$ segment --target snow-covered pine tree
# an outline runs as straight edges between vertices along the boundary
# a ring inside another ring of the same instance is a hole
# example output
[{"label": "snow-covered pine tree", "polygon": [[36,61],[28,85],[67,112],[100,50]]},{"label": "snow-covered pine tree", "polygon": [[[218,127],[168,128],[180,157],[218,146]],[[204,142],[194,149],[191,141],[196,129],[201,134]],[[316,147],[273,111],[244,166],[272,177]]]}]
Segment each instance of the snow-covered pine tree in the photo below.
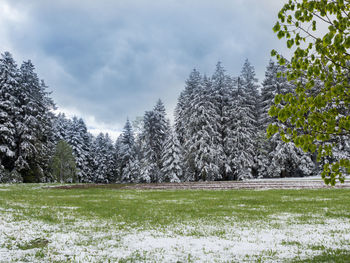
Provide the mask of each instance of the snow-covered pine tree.
[{"label": "snow-covered pine tree", "polygon": [[269,116],[268,112],[270,108],[274,103],[274,99],[277,93],[285,93],[288,85],[286,78],[281,76],[277,77],[278,72],[283,73],[286,69],[273,61],[271,59],[265,71],[265,79],[263,80],[261,92],[260,103],[260,117],[259,121],[258,142],[258,147],[257,151],[258,157],[259,169],[258,167],[259,176],[264,177],[271,177],[268,172],[268,168],[272,161],[272,157],[274,157],[269,154],[275,149],[276,145],[272,140],[267,138],[266,132],[268,125],[273,123],[277,120]]},{"label": "snow-covered pine tree", "polygon": [[[141,151],[147,147],[145,145],[143,146],[142,134],[143,130],[143,119],[142,117],[142,122],[137,116],[138,124],[136,128],[138,132],[134,134],[135,138],[134,141],[135,141],[133,149],[133,157],[130,162],[130,165],[133,171],[134,177],[135,182],[145,182],[150,178],[146,176],[146,178],[141,178],[141,171],[143,155],[143,151]],[[133,122],[133,124],[134,130],[135,132],[135,127]]]},{"label": "snow-covered pine tree", "polygon": [[52,153],[51,148],[54,146],[49,139],[52,133],[52,114],[50,110],[54,108],[54,104],[46,91],[46,86],[44,82],[40,82],[38,77],[34,70],[34,66],[30,60],[21,64],[21,78],[20,80],[21,92],[18,97],[18,104],[20,112],[15,119],[16,135],[16,159],[15,166],[16,170],[20,172],[24,178],[24,181],[32,182],[45,181],[45,177],[44,173],[47,169],[49,164],[49,157]]},{"label": "snow-covered pine tree", "polygon": [[184,110],[185,106],[186,108],[185,101],[185,91],[182,91],[179,96],[177,102],[174,113],[175,127],[176,134],[178,137],[179,143],[183,144],[185,139],[184,137],[185,131],[185,124],[183,120]]},{"label": "snow-covered pine tree", "polygon": [[243,66],[240,76],[234,80],[234,85],[236,86],[236,90],[232,106],[230,111],[231,113],[232,120],[230,132],[230,147],[232,150],[230,159],[234,170],[234,174],[233,179],[237,180],[238,179],[250,178],[256,176],[257,162],[256,156],[258,124],[258,115],[259,117],[258,107],[259,97],[257,81],[255,77],[254,67],[246,60]]},{"label": "snow-covered pine tree", "polygon": [[160,170],[157,164],[161,161],[158,157],[159,150],[161,149],[159,142],[154,140],[156,131],[157,133],[156,126],[156,115],[154,111],[146,111],[144,117],[144,126],[143,131],[141,135],[142,145],[141,173],[141,181],[148,182],[157,182],[160,176]]},{"label": "snow-covered pine tree", "polygon": [[105,176],[107,179],[109,183],[115,183],[117,178],[116,179],[115,170],[115,165],[114,154],[115,150],[111,138],[110,138],[108,133],[106,133],[105,136],[105,140],[106,162],[106,166],[107,170]]},{"label": "snow-covered pine tree", "polygon": [[258,136],[259,116],[259,105],[260,97],[258,89],[259,88],[258,81],[255,75],[255,70],[251,63],[246,58],[241,72],[240,79],[242,87],[242,91],[244,92],[244,100],[245,106],[248,112],[247,113],[246,125],[249,136],[251,138],[251,142],[246,141],[248,148],[252,146],[253,154],[253,163],[251,167],[252,175],[254,177],[256,177],[258,173],[258,162],[256,153],[257,149]]},{"label": "snow-covered pine tree", "polygon": [[181,181],[183,172],[182,171],[182,155],[181,157],[182,152],[180,144],[174,131],[172,131],[168,137],[168,138],[165,144],[162,156],[162,162],[163,166],[161,172],[162,173],[161,180],[163,182],[179,182]]},{"label": "snow-covered pine tree", "polygon": [[138,182],[143,183],[148,183],[155,182],[154,180],[155,176],[159,176],[158,170],[155,163],[150,161],[144,157],[140,160],[139,165],[140,163],[139,169],[140,167],[140,175],[138,178]]},{"label": "snow-covered pine tree", "polygon": [[[269,140],[265,140],[261,147],[265,149],[265,151],[259,150],[260,171],[264,177],[273,177],[300,176],[311,175],[314,170],[314,163],[309,154],[304,152],[292,143],[286,143],[282,141],[279,134],[274,134]],[[266,131],[267,125],[277,123],[277,118],[271,118],[268,114],[268,108],[272,105],[276,94],[294,93],[294,86],[281,74],[277,72],[284,73],[287,69],[271,61],[270,61],[265,74],[265,79],[263,82],[262,95],[260,104],[261,106],[261,116],[260,129]],[[288,123],[284,123],[283,125],[288,125]],[[267,162],[269,165],[265,166]]]},{"label": "snow-covered pine tree", "polygon": [[185,89],[181,93],[178,99],[177,105],[175,111],[175,133],[177,136],[182,149],[183,165],[183,176],[184,180],[194,181],[197,176],[197,171],[195,170],[195,166],[193,162],[193,156],[190,150],[185,148],[185,144],[189,145],[189,139],[188,135],[189,131],[189,125],[191,117],[193,110],[192,108],[193,104],[192,102],[197,92],[201,87],[202,78],[199,72],[194,68],[186,81]]},{"label": "snow-covered pine tree", "polygon": [[18,69],[17,65],[12,56],[9,52],[1,53],[0,64],[0,166],[3,170],[12,171],[15,166],[16,145],[15,134],[16,134],[15,119],[20,112],[18,105],[18,96],[20,93],[20,72]]},{"label": "snow-covered pine tree", "polygon": [[[350,137],[344,135],[339,138],[339,143],[335,144],[337,145],[333,150],[333,157],[335,160],[346,159],[350,159]],[[343,173],[349,175],[349,171],[344,170]],[[348,112],[347,117],[349,114]]]},{"label": "snow-covered pine tree", "polygon": [[134,150],[135,144],[134,136],[132,127],[129,121],[129,119],[127,119],[127,120],[122,133],[120,136],[120,144],[118,145],[120,157],[120,161],[121,181],[124,182],[135,182],[137,174],[134,173],[137,172],[137,167],[135,167],[136,162],[133,162],[133,159],[136,158]]},{"label": "snow-covered pine tree", "polygon": [[199,72],[194,68],[189,77],[186,81],[185,89],[181,93],[178,99],[177,105],[175,111],[175,130],[178,137],[179,143],[183,146],[186,140],[186,133],[188,122],[190,118],[191,114],[191,110],[190,105],[194,97],[197,90],[201,84],[202,78]]},{"label": "snow-covered pine tree", "polygon": [[53,117],[53,137],[52,139],[55,143],[56,144],[61,140],[67,140],[68,136],[69,127],[72,125],[71,122],[71,120],[67,118],[66,117],[64,113],[59,113]]},{"label": "snow-covered pine tree", "polygon": [[47,91],[48,87],[42,79],[40,82],[40,93],[42,96],[42,102],[41,100],[42,107],[40,107],[41,110],[38,116],[41,126],[39,129],[38,136],[40,139],[42,147],[40,152],[41,154],[37,156],[39,165],[43,170],[45,175],[44,176],[45,178],[48,173],[50,169],[50,164],[51,158],[54,154],[54,150],[56,143],[54,139],[54,131],[53,126],[55,115],[52,111],[57,108],[53,100],[50,96],[51,93]]},{"label": "snow-covered pine tree", "polygon": [[142,131],[143,127],[143,116],[138,116],[132,121],[132,125],[134,136],[135,138],[139,136]]},{"label": "snow-covered pine tree", "polygon": [[211,88],[212,84],[211,80],[204,76],[202,83],[198,86],[190,103],[191,113],[186,129],[186,137],[187,139],[184,145],[184,156],[185,164],[187,169],[186,173],[185,180],[192,180],[196,181],[201,180],[215,180],[223,178],[219,167],[220,162],[218,161],[222,152],[221,144],[217,143],[220,136],[219,132],[216,129],[216,125],[219,120],[214,104],[211,99],[210,94],[212,92]]},{"label": "snow-covered pine tree", "polygon": [[90,163],[91,153],[90,151],[92,142],[91,141],[91,137],[87,131],[86,123],[80,118],[74,117],[70,123],[71,124],[68,130],[66,140],[71,147],[72,147],[73,153],[75,157],[78,171],[78,180],[81,182],[89,182],[92,177]]},{"label": "snow-covered pine tree", "polygon": [[[170,122],[168,118],[166,116],[166,110],[164,105],[162,101],[159,99],[154,107],[153,111],[155,114],[156,120],[155,125],[156,123],[156,130],[154,139],[156,143],[158,148],[157,151],[158,158],[161,159],[162,151],[164,147],[164,145],[171,131]],[[161,168],[161,161],[159,167]]]},{"label": "snow-covered pine tree", "polygon": [[220,178],[227,180],[233,177],[230,161],[230,157],[232,154],[232,149],[230,143],[232,140],[232,135],[231,130],[233,125],[232,114],[232,108],[234,97],[234,90],[232,78],[226,74],[221,62],[217,62],[216,69],[212,77],[212,82],[210,95],[210,99],[214,107],[215,111],[210,114],[210,120],[207,120],[215,125],[215,134],[212,135],[213,141],[216,146],[217,163],[216,164],[219,168]]},{"label": "snow-covered pine tree", "polygon": [[295,147],[294,143],[290,142],[286,143],[279,139],[280,140],[276,140],[277,144],[273,152],[270,153],[272,160],[271,164],[268,168],[268,175],[272,177],[286,177],[305,176],[312,175],[314,168],[314,164],[311,159],[310,155],[306,154],[302,149]]},{"label": "snow-covered pine tree", "polygon": [[108,134],[100,133],[95,139],[92,146],[93,152],[94,161],[93,178],[92,182],[99,183],[112,183],[116,181],[114,170],[115,165],[114,160],[114,154],[115,152],[112,141]]},{"label": "snow-covered pine tree", "polygon": [[121,182],[122,168],[121,148],[121,143],[122,137],[123,136],[119,135],[114,145],[114,160],[115,164],[114,168],[114,172],[116,179],[117,182]]},{"label": "snow-covered pine tree", "polygon": [[162,154],[165,142],[169,133],[170,126],[168,121],[166,118],[165,108],[161,100],[158,101],[153,110],[145,112],[144,119],[143,123],[144,123],[142,134],[140,134],[140,138],[142,141],[142,149],[141,172],[141,180],[154,182],[158,182],[161,178],[162,160]]},{"label": "snow-covered pine tree", "polygon": [[243,86],[241,82],[241,77],[238,77],[235,82],[237,88],[235,100],[233,104],[232,111],[232,118],[234,122],[232,127],[231,134],[232,138],[231,145],[232,149],[231,158],[232,165],[234,172],[233,179],[238,180],[252,177],[252,168],[254,164],[254,130],[251,123],[254,123],[254,117],[250,111],[250,105],[246,103],[246,98]]},{"label": "snow-covered pine tree", "polygon": [[137,157],[135,156],[130,157],[125,163],[123,170],[123,182],[137,183],[140,182],[140,163]]}]

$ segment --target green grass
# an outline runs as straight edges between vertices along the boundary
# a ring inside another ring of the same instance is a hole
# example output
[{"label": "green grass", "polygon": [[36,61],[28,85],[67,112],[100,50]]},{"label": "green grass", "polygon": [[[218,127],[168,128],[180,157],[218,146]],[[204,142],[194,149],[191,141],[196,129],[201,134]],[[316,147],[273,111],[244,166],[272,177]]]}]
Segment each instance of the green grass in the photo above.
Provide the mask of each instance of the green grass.
[{"label": "green grass", "polygon": [[286,213],[300,215],[297,219],[301,224],[316,220],[312,216],[317,214],[320,222],[324,219],[337,218],[350,218],[350,211],[349,207],[350,199],[349,190],[341,189],[299,190],[270,190],[262,191],[240,190],[219,191],[205,190],[190,190],[150,191],[103,189],[96,188],[84,189],[53,189],[41,188],[37,185],[14,185],[7,188],[11,191],[0,191],[0,206],[6,209],[14,209],[21,212],[17,214],[51,223],[57,223],[64,219],[65,214],[93,219],[110,220],[136,225],[141,227],[164,226],[171,224],[197,220],[223,220],[234,215],[236,221],[251,221],[270,220],[273,215]]},{"label": "green grass", "polygon": [[292,262],[299,263],[346,263],[350,262],[350,251],[338,249],[330,249],[322,251],[320,255],[318,255],[308,259],[300,260],[299,259]]},{"label": "green grass", "polygon": [[[269,224],[273,227],[278,229],[284,224],[322,224],[331,219],[350,219],[350,190],[346,189],[290,190],[229,190],[225,191],[203,190],[126,190],[113,187],[106,187],[75,189],[53,189],[37,184],[13,185],[0,186],[0,190],[5,187],[7,191],[0,191],[0,208],[10,211],[14,211],[15,220],[33,219],[42,221],[48,224],[69,224],[79,219],[106,222],[116,229],[123,230],[136,227],[144,230],[161,229],[177,224],[193,226],[192,230],[184,232],[180,229],[174,233],[184,236],[202,237],[209,234],[213,236],[224,237],[226,233],[225,229],[206,230],[197,226],[215,222],[216,225],[233,223],[249,225]],[[317,256],[310,258],[309,261],[299,260],[301,262],[327,262],[334,257],[336,262],[346,262],[341,260],[350,259],[350,251],[328,251],[317,246],[309,249],[320,252]],[[48,243],[43,239],[34,240],[21,245],[21,249],[39,248],[44,249]],[[130,262],[139,261],[146,256],[137,250],[130,258],[120,259],[120,262]],[[297,241],[285,240],[282,245],[299,247],[302,245]],[[278,255],[278,251],[267,250],[265,256],[272,257]],[[37,257],[41,257],[43,249],[37,252]],[[281,214],[287,216],[279,223]],[[105,226],[101,224],[101,229]]]}]

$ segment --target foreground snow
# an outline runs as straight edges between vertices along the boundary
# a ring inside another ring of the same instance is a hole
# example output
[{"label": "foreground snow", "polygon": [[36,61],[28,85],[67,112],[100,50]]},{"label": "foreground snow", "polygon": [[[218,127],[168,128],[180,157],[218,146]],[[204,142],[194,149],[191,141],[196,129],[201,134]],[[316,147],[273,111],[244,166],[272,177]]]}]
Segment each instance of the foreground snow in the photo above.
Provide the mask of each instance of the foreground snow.
[{"label": "foreground snow", "polygon": [[[60,224],[47,223],[26,218],[17,219],[15,210],[8,210],[2,209],[0,216],[0,262],[11,262],[15,261],[38,262],[68,261],[79,262],[105,262],[109,260],[114,261],[122,259],[139,261],[174,262],[178,261],[185,262],[191,261],[200,262],[253,261],[260,259],[267,263],[296,258],[308,258],[323,252],[314,248],[318,246],[324,250],[337,248],[350,250],[350,219],[342,219],[322,221],[315,216],[313,224],[294,224],[295,220],[299,215],[284,213],[271,216],[267,222],[261,222],[253,224],[248,222],[239,225],[234,223],[234,216],[227,219],[226,224],[218,224],[207,222],[192,222],[185,225],[179,224],[165,228],[159,228],[147,229],[124,227],[122,222],[116,225],[106,221],[87,220],[70,218],[67,213]],[[48,244],[40,248],[31,248],[27,245],[38,239],[45,240]],[[72,210],[76,208],[66,208]]]}]

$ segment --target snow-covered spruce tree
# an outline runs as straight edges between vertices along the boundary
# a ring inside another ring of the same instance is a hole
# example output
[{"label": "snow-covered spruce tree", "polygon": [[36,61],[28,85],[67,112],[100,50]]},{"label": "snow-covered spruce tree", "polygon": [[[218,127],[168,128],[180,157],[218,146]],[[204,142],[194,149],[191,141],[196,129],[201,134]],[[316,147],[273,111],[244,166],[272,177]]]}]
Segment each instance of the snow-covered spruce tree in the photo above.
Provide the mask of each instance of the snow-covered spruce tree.
[{"label": "snow-covered spruce tree", "polygon": [[132,154],[132,150],[134,146],[134,142],[135,143],[133,130],[129,120],[128,118],[125,124],[123,131],[121,135],[121,152],[124,160],[127,159],[129,159]]},{"label": "snow-covered spruce tree", "polygon": [[246,123],[247,131],[251,140],[251,142],[246,141],[248,148],[252,147],[254,153],[253,164],[251,167],[253,177],[256,177],[258,173],[258,162],[256,153],[257,149],[258,136],[259,116],[259,103],[260,97],[258,89],[259,88],[258,81],[255,75],[255,70],[251,63],[246,59],[241,72],[240,78],[242,89],[244,93],[244,103],[247,110],[247,125]]},{"label": "snow-covered spruce tree", "polygon": [[[300,149],[295,147],[294,143],[287,143],[283,142],[278,134],[275,134],[261,145],[266,151],[259,151],[260,167],[261,172],[264,177],[275,177],[298,176],[302,176],[311,175],[314,170],[314,163],[309,154],[304,152]],[[275,94],[285,94],[294,92],[294,87],[283,75],[277,73],[284,73],[286,68],[270,61],[265,74],[265,79],[263,83],[261,103],[261,130],[266,131],[267,126],[271,124],[276,124],[277,122],[284,127],[288,127],[288,122],[284,123],[280,123],[276,117],[273,118],[268,115],[268,110],[274,102]],[[270,165],[264,166],[262,161],[264,157],[266,162]]]},{"label": "snow-covered spruce tree", "polygon": [[141,180],[144,181],[157,182],[161,180],[162,158],[162,154],[165,142],[169,133],[170,126],[168,120],[166,119],[166,115],[164,106],[160,99],[157,103],[152,111],[147,111],[144,116],[144,125],[142,133],[139,138],[142,140],[142,149],[141,172]]},{"label": "snow-covered spruce tree", "polygon": [[122,171],[121,173],[122,168],[120,167],[122,167],[121,148],[121,141],[122,137],[123,136],[119,135],[114,145],[114,160],[115,164],[114,169],[114,173],[116,180],[116,182],[121,182],[121,177]]},{"label": "snow-covered spruce tree", "polygon": [[60,113],[56,115],[55,115],[53,119],[53,136],[52,140],[57,144],[59,140],[67,140],[68,136],[69,127],[71,127],[71,120],[67,118],[66,117],[64,113]]},{"label": "snow-covered spruce tree", "polygon": [[186,138],[186,131],[189,119],[190,119],[191,111],[190,104],[194,97],[197,90],[201,84],[202,79],[200,73],[194,68],[189,77],[186,81],[185,89],[181,93],[178,99],[177,105],[175,109],[175,130],[179,141],[182,146],[184,145]]},{"label": "snow-covered spruce tree", "polygon": [[[338,138],[339,142],[333,149],[333,153],[332,157],[336,160],[345,159],[350,159],[350,137],[348,136],[342,136]],[[343,170],[343,174],[347,174],[348,176],[348,170],[347,172],[344,168]],[[349,113],[348,114],[349,116]]]},{"label": "snow-covered spruce tree", "polygon": [[128,119],[127,120],[122,133],[120,136],[120,143],[118,144],[120,173],[120,177],[122,182],[137,182],[138,170],[137,163],[134,161],[137,157],[135,153],[135,143],[133,131],[132,127]]},{"label": "snow-covered spruce tree", "polygon": [[2,170],[12,171],[15,166],[15,156],[16,148],[15,133],[16,135],[15,118],[20,112],[18,105],[18,96],[20,93],[20,72],[12,56],[9,52],[1,53],[0,64],[0,165]]},{"label": "snow-covered spruce tree", "polygon": [[90,151],[92,142],[91,141],[91,137],[88,132],[85,122],[80,118],[74,117],[70,123],[70,127],[68,127],[67,136],[65,139],[72,148],[75,158],[78,171],[77,173],[79,182],[90,182],[93,177],[90,165],[91,153]]},{"label": "snow-covered spruce tree", "polygon": [[156,119],[156,123],[155,121],[157,131],[155,134],[155,138],[154,138],[157,143],[158,147],[157,154],[158,154],[158,158],[161,159],[162,150],[165,142],[170,133],[171,129],[169,120],[166,116],[166,110],[164,105],[162,101],[159,99],[156,104],[153,110],[155,114]]},{"label": "snow-covered spruce tree", "polygon": [[168,138],[165,144],[162,156],[162,162],[163,166],[161,171],[162,175],[161,179],[163,183],[164,182],[180,182],[182,178],[183,173],[182,169],[182,155],[181,157],[182,152],[180,144],[177,138],[177,135],[172,131],[168,137]]},{"label": "snow-covered spruce tree", "polygon": [[112,141],[108,134],[100,133],[95,139],[92,146],[93,152],[94,161],[93,178],[92,182],[99,183],[112,183],[116,181],[114,167],[115,169],[114,156],[115,152]]},{"label": "snow-covered spruce tree", "polygon": [[215,134],[212,135],[213,141],[216,146],[217,163],[216,164],[219,168],[220,175],[217,179],[221,178],[227,180],[233,178],[233,172],[231,166],[232,147],[231,143],[232,139],[232,130],[233,122],[232,115],[233,103],[235,95],[232,78],[226,74],[221,62],[217,62],[216,69],[212,77],[212,83],[209,96],[214,107],[215,111],[211,113],[209,122],[215,125]]},{"label": "snow-covered spruce tree", "polygon": [[134,136],[135,138],[139,136],[141,134],[143,127],[143,116],[137,116],[134,120],[133,122],[132,120],[132,125]]},{"label": "snow-covered spruce tree", "polygon": [[252,168],[254,164],[254,154],[255,156],[254,147],[254,126],[252,125],[255,121],[253,116],[250,111],[249,104],[246,103],[246,98],[243,86],[242,86],[240,76],[236,80],[237,91],[235,101],[232,108],[232,118],[234,122],[231,132],[232,139],[231,143],[232,151],[231,159],[232,165],[234,172],[233,179],[236,180],[248,178],[252,178]]},{"label": "snow-covered spruce tree", "polygon": [[180,94],[178,98],[176,107],[175,108],[174,115],[175,123],[174,128],[180,144],[183,145],[185,140],[185,129],[186,123],[184,119],[186,108],[187,106],[188,108],[188,101],[186,97],[186,90],[185,90],[180,93]]},{"label": "snow-covered spruce tree", "polygon": [[234,85],[236,86],[236,90],[234,93],[234,98],[231,109],[229,110],[232,119],[230,133],[230,149],[232,149],[230,161],[234,171],[233,178],[235,180],[249,178],[257,175],[257,171],[258,163],[256,154],[257,148],[258,121],[259,115],[258,109],[259,95],[258,91],[257,80],[255,77],[254,67],[246,60],[243,66],[240,76],[234,80]]},{"label": "snow-covered spruce tree", "polygon": [[0,183],[18,183],[23,182],[23,178],[22,177],[15,169],[10,172],[11,171],[7,170],[2,166],[0,166]]},{"label": "snow-covered spruce tree", "polygon": [[[87,156],[87,163],[88,163],[86,171],[87,173],[87,177],[84,182],[93,182],[94,175],[93,170],[95,166],[94,156],[93,147],[93,142],[95,138],[89,131],[87,134],[87,140],[88,144],[87,144],[89,151],[88,155]],[[113,159],[111,160],[113,163],[113,180],[112,178],[110,179],[114,182],[116,181],[115,162],[114,155],[113,155]],[[113,146],[113,154],[115,153],[115,150]]]},{"label": "snow-covered spruce tree", "polygon": [[142,154],[141,163],[141,171],[140,178],[141,182],[157,182],[160,175],[160,170],[158,169],[157,160],[158,162],[156,151],[159,147],[157,147],[156,143],[153,139],[153,135],[155,132],[155,126],[154,124],[156,121],[155,115],[153,111],[146,111],[144,117],[144,125],[143,130],[140,136],[141,141],[142,139],[141,148],[141,156]]},{"label": "snow-covered spruce tree", "polygon": [[[43,146],[41,154],[37,156],[38,160],[37,160],[44,172],[44,177],[49,176],[50,164],[51,157],[53,156],[56,143],[54,139],[54,131],[53,126],[55,115],[52,110],[56,109],[56,106],[53,100],[50,96],[51,93],[47,91],[48,88],[43,79],[40,82],[41,94],[43,95],[42,99],[42,103],[43,107],[40,107],[43,111],[38,115],[40,120],[41,126],[38,135]],[[49,180],[49,178],[45,178],[45,181]]]},{"label": "snow-covered spruce tree", "polygon": [[135,156],[130,157],[125,163],[123,170],[123,182],[137,183],[143,181],[141,180],[140,179],[140,164],[139,159]]},{"label": "snow-covered spruce tree", "polygon": [[281,140],[276,140],[277,144],[273,152],[270,153],[272,160],[271,164],[268,168],[268,175],[272,177],[288,177],[303,176],[312,175],[314,168],[314,164],[309,155],[305,153],[302,149],[298,148],[291,142],[286,143]]},{"label": "snow-covered spruce tree", "polygon": [[181,93],[178,99],[178,102],[175,111],[175,133],[177,136],[182,149],[183,165],[183,176],[184,180],[194,181],[198,177],[193,160],[193,156],[190,150],[185,148],[185,144],[189,145],[189,139],[188,135],[189,129],[189,125],[193,109],[192,108],[193,104],[192,102],[197,92],[201,87],[202,78],[199,72],[194,68],[186,81],[185,89]]},{"label": "snow-covered spruce tree", "polygon": [[114,153],[115,151],[112,140],[111,139],[108,134],[108,133],[105,134],[106,150],[106,157],[107,155],[106,164],[107,169],[106,176],[106,177],[109,183],[113,183],[117,180],[115,172],[115,166]]},{"label": "snow-covered spruce tree", "polygon": [[134,182],[146,182],[150,180],[150,179],[146,174],[146,178],[142,178],[141,170],[143,157],[143,152],[142,150],[146,148],[142,139],[143,123],[143,118],[142,121],[138,121],[139,123],[138,127],[137,128],[137,133],[133,135],[135,135],[135,141],[133,149],[133,154],[132,158],[130,162],[130,165],[132,168],[134,176]]},{"label": "snow-covered spruce tree", "polygon": [[15,120],[15,124],[16,132],[15,136],[16,140],[15,166],[16,170],[20,172],[26,182],[38,182],[46,180],[45,175],[47,171],[49,163],[49,157],[52,153],[52,149],[54,146],[50,140],[52,136],[52,121],[53,115],[51,111],[54,107],[54,103],[46,91],[46,84],[42,81],[40,82],[38,77],[34,70],[34,66],[31,61],[23,62],[20,70],[21,74],[20,84],[21,92],[18,97],[18,104],[20,111]]},{"label": "snow-covered spruce tree", "polygon": [[50,111],[54,108],[54,104],[47,91],[47,87],[43,80],[40,81],[34,70],[34,65],[29,61],[23,63],[19,71],[10,53],[6,52],[2,56],[0,64],[1,69],[0,78],[1,85],[0,94],[0,120],[1,126],[0,145],[0,156],[1,164],[5,166],[4,169],[11,170],[15,169],[23,178],[27,182],[34,182],[45,181],[51,154],[54,147],[50,139],[52,138],[52,123],[53,113]]},{"label": "snow-covered spruce tree", "polygon": [[266,177],[272,176],[268,172],[268,168],[271,164],[273,156],[269,153],[273,152],[277,145],[275,141],[267,138],[266,132],[268,125],[269,125],[277,121],[277,119],[271,117],[268,113],[269,109],[274,103],[274,99],[277,93],[286,93],[288,89],[288,85],[286,78],[281,76],[277,77],[278,72],[283,73],[285,70],[285,68],[275,63],[274,61],[270,60],[265,72],[265,79],[263,80],[261,92],[260,103],[260,117],[259,121],[258,144],[258,150],[257,150],[259,166],[259,176]]},{"label": "snow-covered spruce tree", "polygon": [[222,178],[222,174],[220,173],[219,160],[222,150],[221,145],[217,143],[218,139],[220,135],[216,129],[216,125],[218,121],[218,117],[214,104],[210,98],[211,87],[212,83],[205,75],[202,82],[195,91],[194,96],[190,103],[191,112],[186,129],[186,137],[187,139],[184,145],[184,158],[187,170],[185,179],[197,181],[200,180],[217,180]]}]

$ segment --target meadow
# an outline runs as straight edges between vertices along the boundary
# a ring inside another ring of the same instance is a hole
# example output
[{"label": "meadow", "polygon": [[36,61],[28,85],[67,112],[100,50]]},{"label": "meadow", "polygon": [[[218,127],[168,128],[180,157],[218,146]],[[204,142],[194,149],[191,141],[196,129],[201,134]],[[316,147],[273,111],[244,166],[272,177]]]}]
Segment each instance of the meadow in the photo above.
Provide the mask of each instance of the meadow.
[{"label": "meadow", "polygon": [[83,188],[63,189],[44,184],[22,184],[4,185],[0,186],[0,262],[350,262],[350,189],[314,189],[226,190],[189,190],[179,189],[157,190],[124,189],[124,185],[109,187],[100,187],[88,186]]}]

